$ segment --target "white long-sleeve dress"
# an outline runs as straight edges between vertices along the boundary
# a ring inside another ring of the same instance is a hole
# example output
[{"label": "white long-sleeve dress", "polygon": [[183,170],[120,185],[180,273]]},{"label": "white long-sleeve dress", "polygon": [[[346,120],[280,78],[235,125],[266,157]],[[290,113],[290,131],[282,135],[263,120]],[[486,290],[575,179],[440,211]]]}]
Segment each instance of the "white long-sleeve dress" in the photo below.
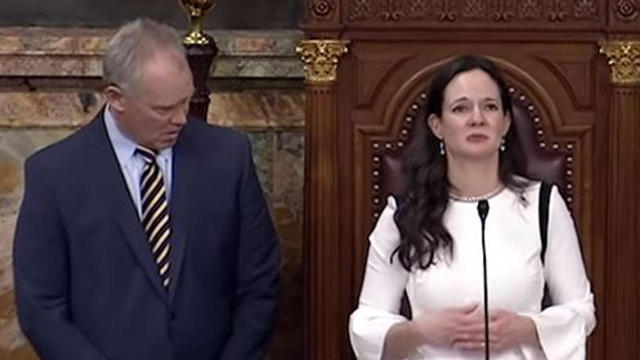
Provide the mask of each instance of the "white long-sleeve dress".
[{"label": "white long-sleeve dress", "polygon": [[[518,194],[507,188],[489,200],[490,209],[486,222],[486,245],[488,269],[489,309],[506,309],[531,318],[535,323],[542,349],[524,346],[491,355],[492,360],[584,360],[587,337],[595,326],[593,297],[585,270],[577,236],[572,218],[556,187],[552,187],[549,212],[548,242],[543,266],[540,256],[541,247],[538,210],[540,182],[532,182],[522,195],[528,200],[525,207]],[[453,239],[453,257],[439,262],[425,270],[413,269],[409,273],[402,267],[396,256],[391,264],[390,256],[399,244],[400,234],[393,218],[396,208],[396,200],[389,196],[386,206],[369,238],[370,248],[358,307],[350,317],[349,332],[352,346],[359,360],[377,360],[381,358],[385,336],[391,326],[408,320],[398,313],[404,289],[407,293],[414,318],[425,312],[474,303],[483,304],[483,275],[481,235],[481,226],[477,211],[477,203],[450,200],[443,221]],[[484,353],[455,350],[424,345],[412,352],[410,359],[433,360],[484,359]],[[555,305],[540,311],[545,280]]]}]

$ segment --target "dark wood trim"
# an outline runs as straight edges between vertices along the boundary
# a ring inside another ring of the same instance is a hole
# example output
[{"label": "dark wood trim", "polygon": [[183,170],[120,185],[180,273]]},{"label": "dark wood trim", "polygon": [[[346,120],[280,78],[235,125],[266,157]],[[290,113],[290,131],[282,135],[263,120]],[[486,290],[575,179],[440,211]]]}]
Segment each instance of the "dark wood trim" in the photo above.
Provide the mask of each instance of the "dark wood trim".
[{"label": "dark wood trim", "polygon": [[341,302],[340,275],[340,258],[336,253],[340,246],[338,202],[338,176],[336,166],[339,159],[336,137],[336,93],[332,85],[307,85],[307,95],[305,165],[305,218],[304,266],[305,272],[304,323],[305,359],[318,360],[329,358],[339,358],[338,354],[343,350],[345,345],[343,337],[335,335],[344,332],[344,324],[335,320],[343,318],[339,311]]},{"label": "dark wood trim", "polygon": [[[548,144],[572,145],[573,167],[570,175],[573,186],[573,208],[581,239],[583,254],[595,296],[598,325],[589,340],[589,360],[639,359],[640,352],[640,83],[627,86],[611,84],[606,57],[597,53],[602,39],[639,39],[640,4],[635,0],[635,7],[622,8],[619,1],[596,0],[580,2],[580,6],[595,5],[598,16],[582,22],[576,20],[576,1],[554,1],[570,12],[564,19],[556,18],[552,27],[548,17],[527,21],[502,21],[456,18],[451,21],[407,19],[406,14],[355,20],[349,7],[356,3],[378,5],[396,3],[401,7],[413,2],[390,2],[382,0],[328,0],[333,6],[331,15],[308,18],[302,28],[308,38],[334,37],[351,41],[350,54],[341,60],[338,82],[329,91],[334,102],[322,100],[319,88],[308,87],[307,170],[305,189],[307,296],[305,307],[305,359],[352,359],[347,331],[348,314],[356,307],[368,244],[367,237],[374,222],[373,215],[385,200],[375,194],[375,155],[381,151],[373,146],[397,146],[402,139],[403,121],[425,82],[421,74],[434,64],[456,54],[481,53],[499,60],[509,79],[527,94],[540,115],[544,138]],[[449,4],[462,4],[463,0],[448,0]],[[315,5],[326,0],[306,0]],[[422,3],[443,4],[440,0]]]},{"label": "dark wood trim", "polygon": [[603,321],[605,335],[607,359],[638,359],[640,355],[638,344],[640,338],[638,309],[640,305],[638,296],[639,278],[640,249],[638,241],[640,218],[638,214],[640,195],[638,184],[640,177],[638,173],[640,161],[640,139],[639,135],[640,113],[640,86],[614,86],[610,99],[611,109],[609,133],[610,139],[609,144],[608,193],[609,203],[607,216],[608,224],[605,241],[606,245],[606,279]]},{"label": "dark wood trim", "polygon": [[210,77],[211,70],[211,66],[218,52],[218,48],[214,39],[208,36],[210,43],[202,45],[185,45],[189,65],[192,71],[194,84],[195,88],[195,92],[190,102],[189,115],[202,120],[206,121],[210,102],[210,90],[208,85],[208,81]]}]

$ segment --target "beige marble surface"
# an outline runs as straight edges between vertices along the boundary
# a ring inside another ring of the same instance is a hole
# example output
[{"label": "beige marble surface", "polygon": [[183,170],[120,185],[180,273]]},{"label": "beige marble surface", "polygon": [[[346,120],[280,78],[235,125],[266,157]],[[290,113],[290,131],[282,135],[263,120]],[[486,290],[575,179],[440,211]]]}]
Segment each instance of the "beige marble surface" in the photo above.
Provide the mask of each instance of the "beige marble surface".
[{"label": "beige marble surface", "polygon": [[[64,91],[30,92],[0,91],[0,127],[15,128],[35,127],[40,128],[52,128],[67,127],[72,128],[87,123],[101,108],[105,100],[99,92],[80,91]],[[221,92],[212,94],[208,122],[214,124],[253,130],[287,128],[299,128],[304,126],[304,106],[305,96],[303,91],[299,90],[250,90],[238,92]]]},{"label": "beige marble surface", "polygon": [[35,359],[33,353],[19,329],[16,317],[14,301],[12,263],[11,258],[14,227],[23,191],[23,173],[22,169],[24,161],[27,157],[38,149],[71,134],[71,130],[0,130],[0,360],[7,359]]},{"label": "beige marble surface", "polygon": [[[302,229],[304,150],[304,96],[301,65],[294,53],[294,48],[301,35],[298,31],[219,31],[211,33],[216,39],[220,50],[212,80],[235,81],[242,85],[212,93],[208,122],[239,129],[249,135],[253,146],[256,168],[280,237],[283,251],[281,308],[272,345],[267,359],[299,359],[302,351]],[[94,88],[101,71],[101,58],[106,40],[112,30],[93,29],[0,28],[0,360],[33,360],[38,359],[20,331],[15,314],[11,257],[15,223],[23,192],[23,165],[26,158],[38,149],[65,137],[89,121],[101,109],[104,99]],[[279,79],[300,82],[300,86],[284,87],[275,84]],[[262,82],[254,87],[251,82]]]},{"label": "beige marble surface", "polygon": [[[101,59],[107,40],[114,30],[108,29],[22,28],[0,28],[0,76],[72,76],[97,77],[101,76]],[[275,78],[302,78],[302,66],[295,53],[295,46],[302,36],[301,32],[293,30],[281,30],[277,31],[210,31],[220,50],[212,71],[212,77]]]}]

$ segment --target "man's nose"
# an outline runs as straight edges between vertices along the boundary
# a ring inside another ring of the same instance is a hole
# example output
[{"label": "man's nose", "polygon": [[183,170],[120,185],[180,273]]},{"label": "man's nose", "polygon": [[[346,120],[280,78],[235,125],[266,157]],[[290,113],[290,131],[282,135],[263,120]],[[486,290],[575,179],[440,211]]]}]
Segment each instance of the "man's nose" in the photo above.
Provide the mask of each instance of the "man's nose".
[{"label": "man's nose", "polygon": [[184,108],[180,107],[175,111],[173,113],[170,120],[172,124],[179,125],[183,125],[185,124],[187,120],[188,110],[188,105]]}]

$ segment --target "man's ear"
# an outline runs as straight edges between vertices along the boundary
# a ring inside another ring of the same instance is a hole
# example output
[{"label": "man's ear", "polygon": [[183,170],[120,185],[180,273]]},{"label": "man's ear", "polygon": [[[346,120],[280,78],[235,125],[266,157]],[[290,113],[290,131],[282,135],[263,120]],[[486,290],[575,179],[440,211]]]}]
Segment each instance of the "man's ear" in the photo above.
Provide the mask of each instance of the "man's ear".
[{"label": "man's ear", "polygon": [[111,109],[119,113],[123,113],[125,108],[124,103],[124,97],[121,89],[114,85],[108,85],[104,91],[104,94],[108,103]]},{"label": "man's ear", "polygon": [[431,114],[427,120],[428,125],[433,133],[438,139],[442,140],[443,136],[441,134],[441,121],[435,114]]}]

